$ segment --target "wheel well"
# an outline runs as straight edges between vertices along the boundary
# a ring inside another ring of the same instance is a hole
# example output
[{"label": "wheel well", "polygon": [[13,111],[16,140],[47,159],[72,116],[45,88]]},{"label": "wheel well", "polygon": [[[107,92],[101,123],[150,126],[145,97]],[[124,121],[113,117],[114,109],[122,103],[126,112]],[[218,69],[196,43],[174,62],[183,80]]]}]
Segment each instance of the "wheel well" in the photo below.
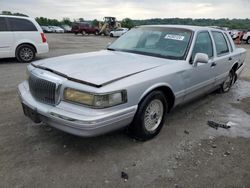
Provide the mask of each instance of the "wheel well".
[{"label": "wheel well", "polygon": [[232,69],[235,73],[236,72],[238,67],[238,63],[237,63],[233,65]]},{"label": "wheel well", "polygon": [[168,108],[169,108],[168,111],[168,112],[173,108],[175,100],[175,98],[174,94],[170,88],[166,86],[160,86],[162,87],[158,87],[153,90],[153,91],[158,90],[162,91],[163,92],[167,99],[168,105],[169,105]]},{"label": "wheel well", "polygon": [[19,46],[26,45],[32,46],[34,48],[35,52],[36,53],[37,53],[37,49],[36,48],[33,44],[29,43],[21,43],[23,44],[19,44],[16,48],[16,50],[17,50]]},{"label": "wheel well", "polygon": [[[236,73],[238,67],[238,63],[234,64],[234,65],[231,70],[235,71],[233,72]],[[235,74],[235,78],[234,83],[235,83],[238,78],[237,79],[237,74]]]}]

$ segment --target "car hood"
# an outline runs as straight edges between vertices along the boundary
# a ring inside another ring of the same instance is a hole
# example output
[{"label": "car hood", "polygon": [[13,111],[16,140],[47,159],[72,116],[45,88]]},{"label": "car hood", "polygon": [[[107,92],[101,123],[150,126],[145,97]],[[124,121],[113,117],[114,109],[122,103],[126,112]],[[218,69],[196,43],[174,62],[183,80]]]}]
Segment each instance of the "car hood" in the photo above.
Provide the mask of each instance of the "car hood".
[{"label": "car hood", "polygon": [[53,72],[68,78],[69,79],[81,82],[98,87],[108,84],[126,77],[164,65],[171,62],[165,59],[148,56],[122,52],[103,50],[104,51],[86,53],[69,55],[46,59],[37,61],[32,63],[33,66]]}]

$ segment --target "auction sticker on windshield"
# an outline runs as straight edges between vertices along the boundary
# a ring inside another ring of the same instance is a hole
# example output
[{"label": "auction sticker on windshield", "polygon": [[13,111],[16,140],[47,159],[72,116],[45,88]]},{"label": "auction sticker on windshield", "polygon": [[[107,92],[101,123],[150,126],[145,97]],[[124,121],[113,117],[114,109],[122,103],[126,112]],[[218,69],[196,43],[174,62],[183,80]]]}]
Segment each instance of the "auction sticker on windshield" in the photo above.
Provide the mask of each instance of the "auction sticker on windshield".
[{"label": "auction sticker on windshield", "polygon": [[185,36],[179,35],[167,34],[165,37],[165,39],[177,40],[182,41],[184,40]]}]

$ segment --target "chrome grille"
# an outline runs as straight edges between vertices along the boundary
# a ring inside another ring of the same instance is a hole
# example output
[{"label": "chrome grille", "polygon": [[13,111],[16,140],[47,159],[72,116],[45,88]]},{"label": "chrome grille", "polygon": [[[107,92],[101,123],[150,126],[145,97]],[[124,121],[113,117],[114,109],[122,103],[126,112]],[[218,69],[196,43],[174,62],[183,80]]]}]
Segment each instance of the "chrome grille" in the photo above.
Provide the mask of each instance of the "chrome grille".
[{"label": "chrome grille", "polygon": [[55,97],[56,93],[56,84],[52,82],[42,79],[36,76],[31,74],[29,77],[29,85],[30,91],[33,97],[37,100],[43,103],[50,104],[50,105],[54,105],[56,101]]}]

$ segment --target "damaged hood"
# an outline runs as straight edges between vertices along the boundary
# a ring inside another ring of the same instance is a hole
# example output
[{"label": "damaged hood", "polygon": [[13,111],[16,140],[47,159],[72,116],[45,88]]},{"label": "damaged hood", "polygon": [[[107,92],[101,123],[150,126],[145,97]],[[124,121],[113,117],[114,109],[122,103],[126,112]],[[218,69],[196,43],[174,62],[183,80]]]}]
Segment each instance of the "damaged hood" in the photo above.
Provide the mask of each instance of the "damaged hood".
[{"label": "damaged hood", "polygon": [[70,79],[84,82],[92,85],[98,87],[100,87],[107,84],[135,74],[155,68],[170,62],[165,59],[148,56],[129,53],[113,51],[103,50],[103,51],[70,55],[63,56],[41,60],[32,63],[33,66],[51,71],[66,77]]}]

